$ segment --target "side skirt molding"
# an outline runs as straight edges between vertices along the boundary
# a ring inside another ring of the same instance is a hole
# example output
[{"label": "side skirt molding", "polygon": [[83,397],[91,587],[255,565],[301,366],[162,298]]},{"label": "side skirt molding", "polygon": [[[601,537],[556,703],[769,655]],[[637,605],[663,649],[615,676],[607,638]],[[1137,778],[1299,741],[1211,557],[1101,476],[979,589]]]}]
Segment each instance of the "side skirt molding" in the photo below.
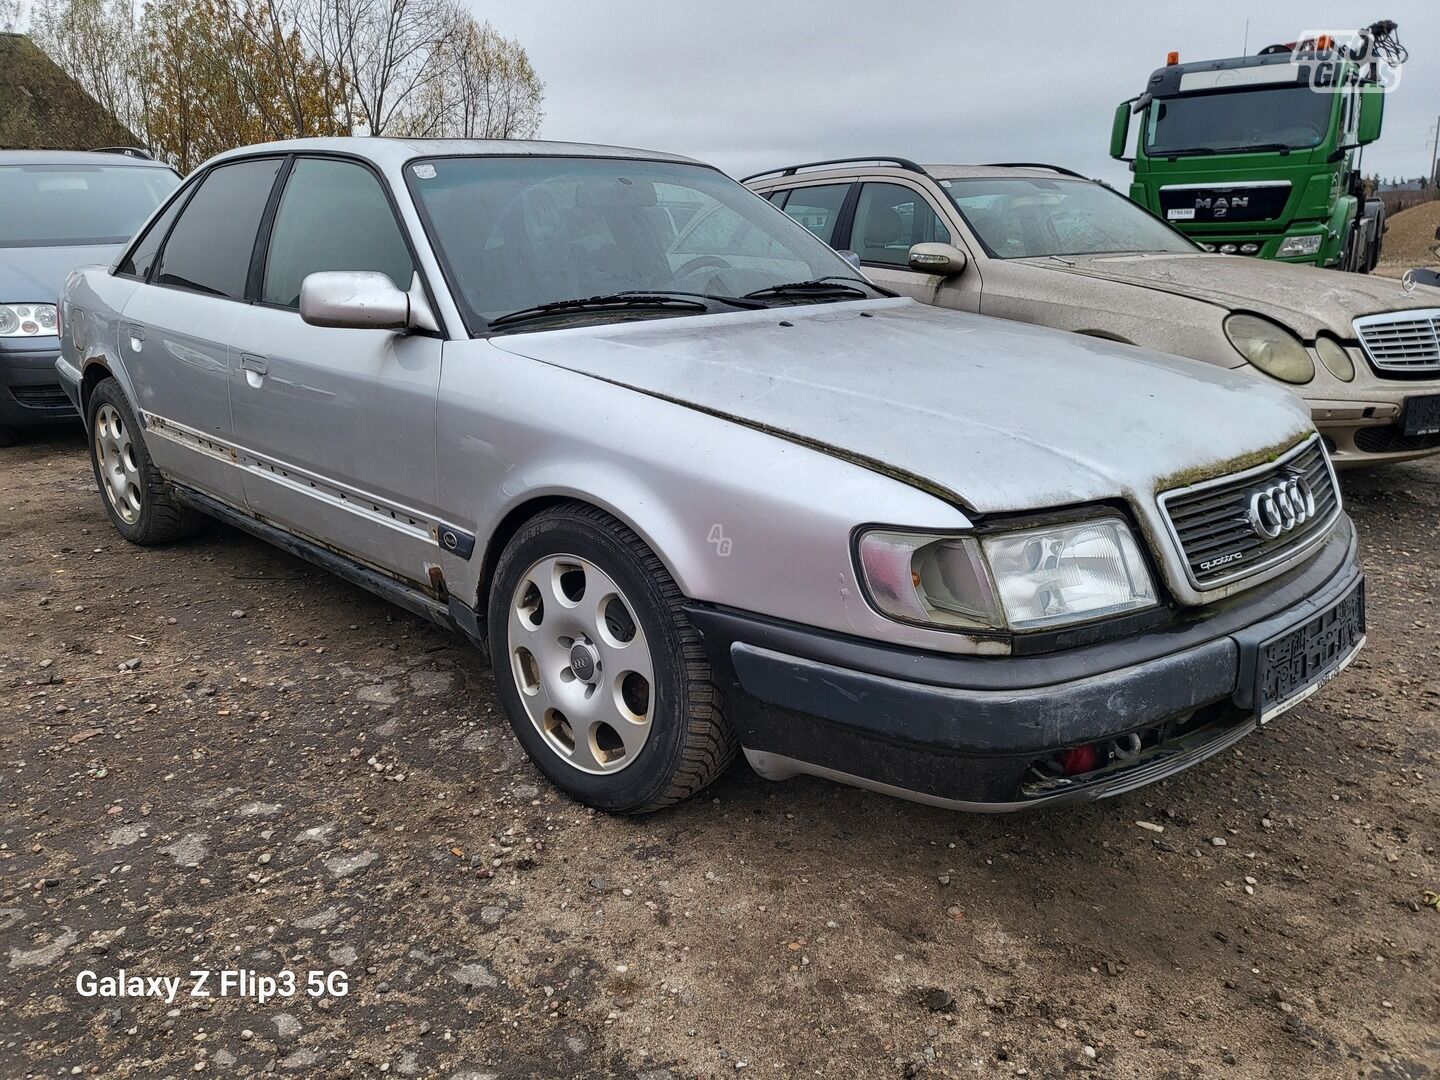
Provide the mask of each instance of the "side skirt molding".
[{"label": "side skirt molding", "polygon": [[173,485],[177,497],[198,511],[248,533],[368,591],[413,614],[445,629],[461,633],[474,643],[483,647],[484,639],[483,629],[475,612],[452,595],[442,602],[413,587],[328,548],[303,538],[236,509],[228,504],[190,488]]}]

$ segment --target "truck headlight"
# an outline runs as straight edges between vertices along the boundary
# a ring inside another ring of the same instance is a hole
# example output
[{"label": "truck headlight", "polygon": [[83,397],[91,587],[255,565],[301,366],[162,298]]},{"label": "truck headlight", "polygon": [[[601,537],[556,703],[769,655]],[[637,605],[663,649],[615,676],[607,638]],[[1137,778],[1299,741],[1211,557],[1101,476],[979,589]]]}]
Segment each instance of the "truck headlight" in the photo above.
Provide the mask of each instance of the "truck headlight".
[{"label": "truck headlight", "polygon": [[1301,340],[1284,327],[1267,319],[1247,314],[1231,314],[1224,322],[1225,334],[1237,351],[1251,364],[1266,374],[1291,384],[1300,385],[1311,381],[1315,374],[1314,363]]},{"label": "truck headlight", "polygon": [[0,303],[0,337],[35,337],[56,334],[56,304],[8,304]]},{"label": "truck headlight", "polygon": [[1317,255],[1324,237],[1320,234],[1298,236],[1289,236],[1285,238],[1277,252],[1277,257],[1306,256]]},{"label": "truck headlight", "polygon": [[1127,524],[1117,517],[996,533],[981,537],[945,537],[878,530],[864,533],[858,546],[862,574],[873,602],[882,612],[894,618],[952,628],[1029,630],[1086,621],[1156,605],[1156,592],[1144,560]]}]

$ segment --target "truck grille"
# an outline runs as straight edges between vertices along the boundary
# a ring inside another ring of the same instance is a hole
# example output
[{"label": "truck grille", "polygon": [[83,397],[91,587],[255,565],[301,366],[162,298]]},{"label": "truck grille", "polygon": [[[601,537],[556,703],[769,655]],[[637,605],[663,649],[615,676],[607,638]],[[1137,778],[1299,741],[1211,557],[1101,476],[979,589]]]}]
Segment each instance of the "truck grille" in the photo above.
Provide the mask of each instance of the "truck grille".
[{"label": "truck grille", "polygon": [[1162,494],[1157,498],[1185,562],[1191,583],[1200,590],[1219,587],[1299,555],[1325,537],[1341,513],[1340,493],[1318,434],[1271,464]]},{"label": "truck grille", "polygon": [[1440,308],[1388,313],[1357,318],[1352,323],[1367,356],[1375,367],[1382,371],[1406,373],[1440,371]]}]

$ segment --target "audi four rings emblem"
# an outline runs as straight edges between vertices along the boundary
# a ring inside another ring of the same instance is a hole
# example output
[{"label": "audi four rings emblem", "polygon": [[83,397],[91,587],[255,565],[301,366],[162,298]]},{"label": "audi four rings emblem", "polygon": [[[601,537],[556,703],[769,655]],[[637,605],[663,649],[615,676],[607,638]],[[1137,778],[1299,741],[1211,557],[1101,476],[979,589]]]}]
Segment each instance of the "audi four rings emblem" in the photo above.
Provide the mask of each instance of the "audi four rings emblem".
[{"label": "audi four rings emblem", "polygon": [[1267,487],[1255,490],[1250,496],[1246,518],[1256,534],[1263,540],[1271,540],[1298,527],[1313,517],[1316,509],[1314,495],[1304,478],[1297,476],[1291,476]]}]

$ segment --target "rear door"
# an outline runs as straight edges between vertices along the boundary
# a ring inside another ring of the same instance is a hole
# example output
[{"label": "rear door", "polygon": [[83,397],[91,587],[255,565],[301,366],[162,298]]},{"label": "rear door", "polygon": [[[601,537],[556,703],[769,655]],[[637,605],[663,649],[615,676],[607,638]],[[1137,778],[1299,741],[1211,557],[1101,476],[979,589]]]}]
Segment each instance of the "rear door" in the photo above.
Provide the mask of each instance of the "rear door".
[{"label": "rear door", "polygon": [[[234,435],[229,402],[229,340],[247,310],[246,287],[260,223],[284,158],[272,157],[222,164],[208,171],[175,217],[163,214],[120,269],[142,279],[122,312],[119,351],[147,429],[147,445],[161,472],[238,506],[245,502],[243,483],[233,455]],[[168,224],[168,233],[155,235]]]},{"label": "rear door", "polygon": [[934,242],[951,244],[966,250],[965,242],[952,232],[926,193],[905,183],[867,182],[861,185],[849,234],[849,247],[857,254],[866,273],[876,283],[921,301],[973,312],[980,309],[980,275],[972,257],[964,273],[950,277],[916,271],[909,267],[908,252],[913,244]]},{"label": "rear door", "polygon": [[363,562],[423,585],[437,551],[435,414],[441,363],[441,336],[436,334],[317,327],[303,322],[298,309],[300,286],[309,273],[340,270],[381,272],[406,291],[415,272],[413,255],[382,179],[358,159],[299,155],[284,179],[254,283],[256,301],[232,335],[230,398],[248,502],[254,512],[294,532],[342,549]]}]

